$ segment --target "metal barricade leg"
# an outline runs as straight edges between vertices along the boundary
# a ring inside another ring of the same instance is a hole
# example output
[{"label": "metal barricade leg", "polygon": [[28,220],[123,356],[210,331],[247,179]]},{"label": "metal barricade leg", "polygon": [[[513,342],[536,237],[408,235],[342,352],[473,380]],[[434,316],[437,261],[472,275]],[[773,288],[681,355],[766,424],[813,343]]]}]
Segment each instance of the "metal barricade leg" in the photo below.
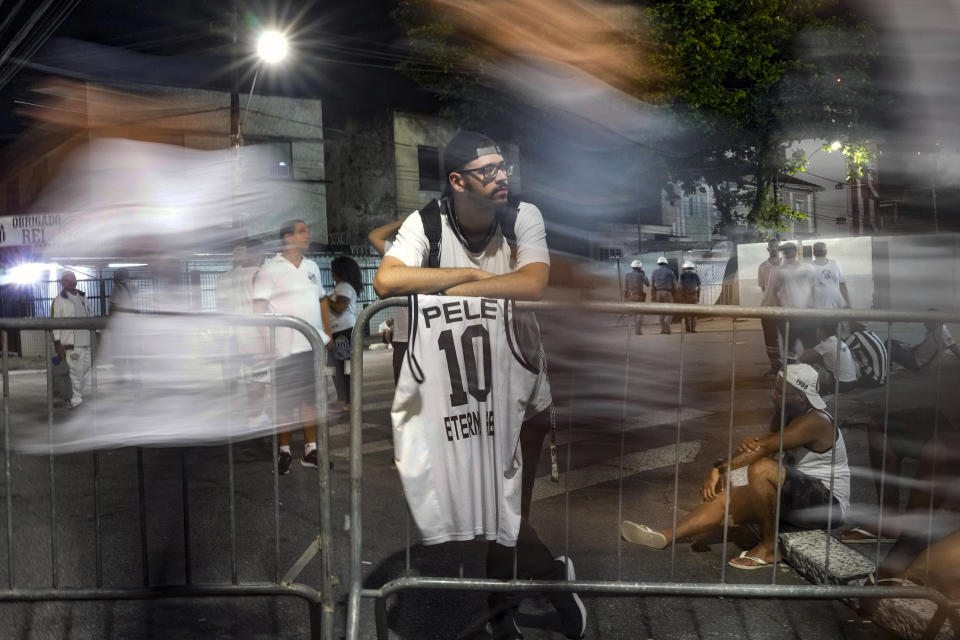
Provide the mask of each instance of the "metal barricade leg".
[{"label": "metal barricade leg", "polygon": [[389,634],[389,629],[387,617],[386,596],[375,599],[375,619],[377,640],[388,640]]},{"label": "metal barricade leg", "polygon": [[[727,461],[731,460],[733,455],[733,434],[735,399],[736,363],[736,318],[731,318],[731,378],[730,401],[730,415],[728,433]],[[725,479],[723,538],[722,548],[726,554],[728,541],[730,500],[731,490],[731,474],[727,472]],[[724,584],[726,580],[726,574],[727,562],[721,562],[721,570],[720,583]]]},{"label": "metal barricade leg", "polygon": [[310,629],[310,636],[311,640],[321,640],[324,636],[324,630],[327,628],[324,623],[325,622],[324,607],[321,602],[311,601],[308,606]]},{"label": "metal barricade leg", "polygon": [[0,344],[2,344],[2,361],[3,395],[4,464],[6,517],[6,529],[8,589],[12,590],[14,586],[13,543],[13,520],[12,503],[10,429],[11,431],[10,414],[9,366],[8,357],[8,333],[5,329],[0,334]]}]

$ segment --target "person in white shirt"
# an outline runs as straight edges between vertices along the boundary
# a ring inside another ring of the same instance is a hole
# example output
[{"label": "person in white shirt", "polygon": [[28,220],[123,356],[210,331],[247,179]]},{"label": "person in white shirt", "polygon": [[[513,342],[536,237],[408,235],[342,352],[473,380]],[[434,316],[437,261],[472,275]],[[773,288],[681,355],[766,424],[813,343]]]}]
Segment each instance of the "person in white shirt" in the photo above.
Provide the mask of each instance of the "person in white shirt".
[{"label": "person in white shirt", "polygon": [[[247,417],[251,428],[269,424],[270,420],[265,407],[266,391],[269,380],[269,371],[262,358],[266,349],[260,328],[247,326],[231,326],[229,330],[225,356],[225,376],[230,384],[243,380],[247,398]],[[225,313],[250,314],[254,312],[253,289],[254,277],[264,263],[264,249],[262,241],[254,238],[240,242],[234,249],[234,268],[221,275],[217,283],[217,309]]]},{"label": "person in white shirt", "polygon": [[832,309],[850,307],[849,295],[844,274],[840,266],[835,260],[827,258],[827,250],[825,242],[816,242],[813,247],[814,258],[812,264],[816,270],[817,278],[813,292],[814,297],[813,306],[820,309]]},{"label": "person in white shirt", "polygon": [[[817,276],[812,265],[798,260],[798,248],[794,242],[781,244],[782,264],[771,271],[762,302],[762,306],[769,306],[793,308],[811,308]],[[816,333],[816,321],[796,318],[789,321],[789,344],[783,350],[783,357],[789,359],[791,352],[795,353],[814,346],[818,341]],[[787,321],[781,321],[780,333],[783,337],[787,332]],[[797,346],[798,340],[801,346]]]},{"label": "person in white shirt", "polygon": [[[408,337],[408,309],[400,307],[395,309],[390,334],[390,345],[393,350],[393,368],[395,384],[398,381],[401,367],[407,349]],[[376,228],[368,234],[368,240],[380,256],[384,256],[392,246],[395,235],[405,221],[399,219]]]},{"label": "person in white shirt", "polygon": [[[513,166],[506,162],[497,144],[483,133],[461,131],[444,148],[441,161],[445,185],[441,199],[408,216],[397,233],[396,240],[385,255],[374,279],[374,288],[381,297],[418,293],[530,300],[540,300],[549,282],[550,261],[543,219],[537,206],[521,201],[515,206],[508,201],[508,185]],[[521,431],[522,469],[521,529],[515,550],[493,542],[488,545],[487,576],[504,580],[513,577],[515,558],[517,575],[522,578],[557,579],[574,577],[572,561],[564,557],[554,559],[531,526],[528,518],[536,472],[544,439],[551,426],[550,409],[552,402],[544,366],[528,402]],[[559,614],[563,633],[571,638],[582,638],[586,628],[586,610],[577,594],[556,592],[550,597]],[[490,595],[491,623],[497,638],[522,638],[514,619],[519,598],[514,594]],[[439,256],[435,253],[423,219],[433,207],[439,207]]]},{"label": "person in white shirt", "polygon": [[343,411],[350,411],[350,374],[347,369],[351,355],[351,338],[356,319],[358,307],[358,297],[362,292],[363,287],[361,270],[356,261],[347,256],[339,256],[331,261],[331,274],[335,284],[334,289],[323,299],[322,304],[329,307],[332,347],[328,355],[328,364],[334,368],[333,380],[337,395],[336,406]]},{"label": "person in white shirt", "polygon": [[[770,367],[764,375],[768,377],[777,375],[782,366],[782,359],[780,351],[780,344],[782,337],[779,332],[780,324],[775,318],[764,318],[760,320]],[[781,265],[780,250],[780,243],[778,239],[769,239],[767,243],[768,259],[762,262],[758,267],[757,280],[763,294],[766,294],[771,272]]]},{"label": "person in white shirt", "polygon": [[139,290],[130,280],[129,271],[125,268],[118,268],[114,273],[109,302],[109,314],[111,322],[109,335],[112,337],[114,370],[118,384],[138,383],[139,377],[138,359],[141,355],[140,335],[135,331],[128,330],[136,326],[135,322],[126,323],[126,329],[116,327],[120,323],[114,322],[120,314],[131,314],[138,311],[140,302]]},{"label": "person in white shirt", "polygon": [[819,373],[819,386],[822,395],[833,394],[837,387],[837,383],[839,379],[839,392],[846,392],[856,387],[858,378],[858,366],[848,345],[836,336],[836,322],[824,320],[818,323],[817,331],[820,341],[816,346],[801,353],[798,358],[802,362],[808,363]]},{"label": "person in white shirt", "polygon": [[[324,344],[330,343],[329,321],[321,304],[324,292],[317,263],[303,256],[310,245],[311,234],[303,220],[293,220],[284,224],[278,233],[283,247],[281,253],[265,263],[255,276],[252,296],[255,313],[268,313],[293,316],[303,319],[318,331]],[[294,329],[281,327],[275,330],[275,350],[273,356],[277,357],[275,386],[278,410],[277,425],[281,431],[278,436],[280,451],[276,466],[277,474],[282,475],[289,473],[291,465],[290,432],[298,410],[304,438],[304,453],[301,459],[301,466],[317,468],[314,355],[307,337]],[[270,345],[268,334],[264,330],[264,344]]]},{"label": "person in white shirt", "polygon": [[[55,352],[61,360],[66,359],[70,373],[72,395],[68,402],[69,408],[74,409],[83,402],[82,393],[91,364],[91,344],[90,331],[83,329],[57,329],[52,331]],[[51,317],[62,318],[85,318],[93,315],[83,292],[77,289],[77,279],[75,274],[68,270],[63,273],[60,279],[61,292],[53,301],[51,307]]]}]

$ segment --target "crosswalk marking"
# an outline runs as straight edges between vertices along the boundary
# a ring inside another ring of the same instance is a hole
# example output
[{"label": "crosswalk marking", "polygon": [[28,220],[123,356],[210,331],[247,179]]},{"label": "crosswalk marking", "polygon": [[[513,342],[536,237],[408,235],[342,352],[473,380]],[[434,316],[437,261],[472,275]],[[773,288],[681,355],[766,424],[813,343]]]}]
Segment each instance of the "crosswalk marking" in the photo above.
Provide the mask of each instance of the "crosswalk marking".
[{"label": "crosswalk marking", "polygon": [[[620,475],[620,463],[618,458],[571,471],[563,475],[559,483],[553,483],[547,475],[536,479],[532,500],[537,501],[561,495],[568,490],[572,492],[598,484],[618,479]],[[677,445],[668,445],[661,447],[633,453],[623,457],[623,474],[624,478],[646,471],[676,464]],[[698,440],[680,443],[679,448],[680,463],[689,463],[695,459],[703,442]]]}]

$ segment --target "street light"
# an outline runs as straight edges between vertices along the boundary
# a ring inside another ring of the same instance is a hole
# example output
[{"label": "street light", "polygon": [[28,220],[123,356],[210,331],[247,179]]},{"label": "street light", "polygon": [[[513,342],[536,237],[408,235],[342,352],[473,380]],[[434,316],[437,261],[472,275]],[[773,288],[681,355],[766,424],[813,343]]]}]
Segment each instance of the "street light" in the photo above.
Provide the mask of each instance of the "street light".
[{"label": "street light", "polygon": [[288,44],[286,36],[278,30],[267,30],[260,35],[257,42],[257,52],[262,61],[272,64],[282,61],[287,56],[288,50]]},{"label": "street light", "polygon": [[245,108],[238,123],[235,138],[235,143],[237,147],[241,146],[242,127],[251,103],[259,73],[263,63],[274,64],[279,62],[286,58],[289,50],[288,40],[284,34],[277,30],[266,30],[258,37],[257,46],[258,61]]}]

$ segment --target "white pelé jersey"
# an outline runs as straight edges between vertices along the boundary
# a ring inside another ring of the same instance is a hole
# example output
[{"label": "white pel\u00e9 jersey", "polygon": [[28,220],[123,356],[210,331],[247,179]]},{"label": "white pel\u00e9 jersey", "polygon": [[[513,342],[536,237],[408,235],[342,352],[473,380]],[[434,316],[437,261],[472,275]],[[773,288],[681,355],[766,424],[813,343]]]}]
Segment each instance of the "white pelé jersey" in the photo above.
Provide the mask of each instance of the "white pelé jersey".
[{"label": "white pel\u00e9 jersey", "polygon": [[410,295],[410,324],[408,350],[401,370],[391,413],[396,464],[412,514],[425,544],[473,540],[477,535],[510,547],[516,544],[520,524],[522,469],[520,430],[528,403],[533,402],[539,371],[524,355],[518,340],[518,325],[513,302],[488,298]]}]

